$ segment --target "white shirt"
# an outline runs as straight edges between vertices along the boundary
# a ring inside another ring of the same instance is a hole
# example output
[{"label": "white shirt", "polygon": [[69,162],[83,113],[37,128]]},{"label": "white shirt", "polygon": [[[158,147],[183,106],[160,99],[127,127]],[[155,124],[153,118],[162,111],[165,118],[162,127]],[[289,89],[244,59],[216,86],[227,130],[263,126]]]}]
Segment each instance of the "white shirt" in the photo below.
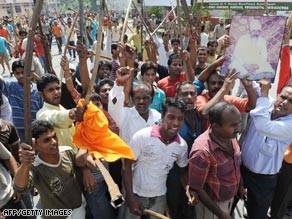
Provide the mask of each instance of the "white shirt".
[{"label": "white shirt", "polygon": [[170,170],[173,166],[175,161],[179,167],[186,167],[188,163],[188,154],[187,145],[185,141],[179,136],[180,142],[175,141],[167,145],[162,142],[159,138],[155,136],[151,136],[151,132],[154,127],[147,127],[135,133],[135,134],[130,141],[129,144],[135,156],[135,161],[133,165],[133,192],[138,195],[144,197],[155,197],[160,196],[166,194],[166,184],[167,176]]},{"label": "white shirt", "polygon": [[168,66],[167,61],[168,63],[168,59],[167,52],[165,50],[163,42],[160,41],[156,35],[157,34],[153,35],[153,38],[154,42],[156,45],[158,49],[158,55],[159,53],[158,62],[159,64],[164,66]]},{"label": "white shirt", "polygon": [[280,117],[274,120],[271,120],[271,113],[274,108],[274,102],[270,100],[266,97],[259,97],[257,100],[256,108],[249,112],[253,120],[252,122],[245,140],[242,146],[242,161],[245,166],[251,171],[255,173],[264,174],[274,174],[278,173],[281,167],[285,151],[292,142],[292,114],[286,116]]},{"label": "white shirt", "polygon": [[[0,208],[1,208],[10,200],[13,195],[12,179],[9,173],[1,163],[0,164]],[[1,142],[0,143],[0,159],[7,160],[12,156],[11,154]]]},{"label": "white shirt", "polygon": [[[127,144],[133,135],[139,130],[146,127],[151,126],[158,120],[162,118],[158,111],[149,108],[149,115],[147,121],[142,118],[134,107],[130,108],[124,106],[124,97],[123,86],[117,86],[116,82],[109,94],[109,100],[108,111],[112,117],[115,121],[120,130],[120,136]],[[116,103],[115,101],[115,105],[112,100],[116,98]]]},{"label": "white shirt", "polygon": [[208,35],[204,32],[202,32],[200,36],[201,40],[201,46],[207,47],[207,46],[208,40],[209,42]]},{"label": "white shirt", "polygon": [[7,98],[3,93],[2,96],[3,104],[1,106],[1,116],[0,118],[4,120],[12,122],[12,109]]}]

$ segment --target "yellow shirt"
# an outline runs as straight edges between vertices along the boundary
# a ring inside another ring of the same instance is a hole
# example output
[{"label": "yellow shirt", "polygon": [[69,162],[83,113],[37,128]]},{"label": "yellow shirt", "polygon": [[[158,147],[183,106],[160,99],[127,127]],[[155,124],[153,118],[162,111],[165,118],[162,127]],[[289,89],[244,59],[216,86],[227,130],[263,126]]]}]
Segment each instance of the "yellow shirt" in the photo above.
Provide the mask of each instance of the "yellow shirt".
[{"label": "yellow shirt", "polygon": [[72,137],[74,133],[75,128],[73,122],[74,121],[69,118],[69,110],[66,109],[60,105],[59,106],[55,106],[44,102],[44,104],[42,108],[38,111],[36,115],[36,119],[40,120],[44,120],[48,121],[52,123],[58,139],[58,145],[61,146],[70,146],[72,147],[74,152],[78,152],[76,147],[72,142]]}]

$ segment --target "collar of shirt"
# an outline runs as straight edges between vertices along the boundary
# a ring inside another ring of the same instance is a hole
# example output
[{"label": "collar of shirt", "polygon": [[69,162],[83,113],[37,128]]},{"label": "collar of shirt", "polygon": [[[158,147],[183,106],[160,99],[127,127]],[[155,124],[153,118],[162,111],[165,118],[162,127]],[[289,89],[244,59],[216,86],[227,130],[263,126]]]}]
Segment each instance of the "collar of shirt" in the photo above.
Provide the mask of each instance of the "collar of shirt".
[{"label": "collar of shirt", "polygon": [[[214,152],[218,149],[225,152],[230,154],[225,148],[221,146],[215,141],[210,133],[211,129],[210,131],[210,128],[208,128],[208,134],[210,137],[208,138],[212,140],[210,141],[209,142],[210,151]],[[236,139],[231,139],[231,142],[233,150],[235,153],[234,145],[234,141],[236,141]]]},{"label": "collar of shirt", "polygon": [[61,110],[59,109],[64,109],[60,104],[57,106],[50,104],[46,102],[44,102],[44,107],[52,109]]},{"label": "collar of shirt", "polygon": [[164,143],[171,144],[169,143],[176,142],[180,144],[180,141],[181,143],[178,133],[176,136],[173,140],[169,142],[165,142],[165,141],[162,137],[159,130],[160,125],[154,125],[151,131],[150,136],[153,137],[157,137]]}]

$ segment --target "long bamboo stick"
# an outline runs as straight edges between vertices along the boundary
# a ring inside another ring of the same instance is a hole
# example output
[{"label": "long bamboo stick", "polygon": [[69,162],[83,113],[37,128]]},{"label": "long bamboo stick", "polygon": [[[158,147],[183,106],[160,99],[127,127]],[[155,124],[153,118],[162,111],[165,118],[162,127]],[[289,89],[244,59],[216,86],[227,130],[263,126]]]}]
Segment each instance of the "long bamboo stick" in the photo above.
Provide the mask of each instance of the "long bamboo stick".
[{"label": "long bamboo stick", "polygon": [[151,216],[161,219],[171,219],[161,214],[148,209],[144,209],[144,213],[149,214]]},{"label": "long bamboo stick", "polygon": [[27,44],[25,59],[24,72],[24,123],[25,141],[26,143],[31,145],[32,139],[31,124],[32,120],[31,111],[31,78],[30,74],[31,70],[33,55],[34,37],[38,20],[39,18],[43,3],[43,0],[38,0],[36,2],[29,29]]},{"label": "long bamboo stick", "polygon": [[130,0],[129,3],[126,13],[126,14],[124,22],[122,31],[119,38],[119,42],[121,42],[125,33],[127,24],[127,21],[128,19],[130,8],[131,10],[132,0]]},{"label": "long bamboo stick", "polygon": [[76,14],[74,18],[73,24],[72,24],[68,37],[67,35],[66,43],[63,54],[64,57],[66,54],[69,43],[69,41],[74,30],[77,20],[77,19],[79,15],[79,11],[77,12],[76,13]]},{"label": "long bamboo stick", "polygon": [[[164,23],[166,21],[168,17],[168,15],[166,16],[165,17],[159,25],[151,34],[152,37],[159,29]],[[169,11],[169,14],[173,12],[174,11],[176,7],[175,7],[170,10],[172,11]]]}]

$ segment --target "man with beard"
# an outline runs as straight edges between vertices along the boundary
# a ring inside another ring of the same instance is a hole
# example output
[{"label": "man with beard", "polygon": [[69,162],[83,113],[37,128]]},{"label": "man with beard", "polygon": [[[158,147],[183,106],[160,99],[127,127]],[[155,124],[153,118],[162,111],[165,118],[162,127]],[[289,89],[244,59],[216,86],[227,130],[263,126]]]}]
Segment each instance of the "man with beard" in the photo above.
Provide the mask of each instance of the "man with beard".
[{"label": "man with beard", "polygon": [[127,67],[122,67],[117,70],[117,78],[114,85],[109,94],[109,102],[108,111],[112,117],[115,121],[120,130],[120,136],[127,144],[131,138],[137,131],[141,129],[152,125],[161,118],[160,113],[155,110],[150,108],[151,103],[154,95],[154,91],[152,86],[147,83],[140,83],[133,87],[131,93],[131,97],[133,101],[134,107],[129,108],[124,106],[124,101],[125,97],[123,92],[124,86],[130,78],[134,70]]},{"label": "man with beard", "polygon": [[223,100],[231,103],[235,105],[240,112],[248,112],[254,108],[256,104],[257,95],[252,85],[252,81],[244,79],[241,80],[245,89],[247,93],[248,98],[241,98],[234,96],[228,95],[233,87],[235,80],[237,76],[237,72],[234,68],[227,76],[224,80],[216,71],[212,73],[209,77],[207,81],[208,91],[203,94],[198,96],[197,99],[196,104],[199,115],[202,120],[202,131],[204,131],[208,128],[209,124],[208,115],[210,109],[214,104]]},{"label": "man with beard", "polygon": [[185,168],[187,165],[187,147],[186,142],[177,134],[183,124],[184,118],[185,105],[183,101],[177,98],[173,99],[168,97],[163,105],[163,109],[161,119],[161,123],[152,127],[148,127],[136,132],[129,142],[129,144],[135,155],[135,160],[124,159],[123,177],[126,193],[126,199],[128,206],[126,209],[125,216],[126,219],[137,219],[142,218],[144,207],[164,215],[166,208],[166,186],[167,174],[175,162],[179,166],[182,183],[186,186],[187,177]]},{"label": "man with beard", "polygon": [[243,183],[240,187],[240,148],[236,138],[241,129],[241,118],[240,113],[236,107],[232,104],[227,102],[218,102],[209,110],[209,116],[211,125],[210,128],[197,138],[194,143],[190,154],[189,165],[189,187],[191,196],[194,200],[190,199],[190,203],[196,203],[198,196],[200,201],[196,206],[197,219],[208,219],[213,218],[228,219],[232,218],[229,213],[231,208],[234,196],[239,192],[243,195]]},{"label": "man with beard", "polygon": [[243,169],[242,174],[245,185],[247,188],[247,210],[250,219],[264,219],[268,218],[267,213],[272,201],[273,196],[276,186],[279,171],[281,167],[285,151],[292,141],[292,86],[290,85],[284,86],[274,102],[269,97],[269,91],[271,87],[271,82],[267,79],[261,79],[259,82],[261,89],[261,97],[259,97],[256,103],[256,108],[249,113],[252,119],[251,124],[244,142],[242,146],[242,159]]},{"label": "man with beard", "polygon": [[249,25],[249,33],[242,36],[238,39],[236,44],[231,58],[231,62],[229,66],[229,69],[235,68],[241,73],[237,76],[241,78],[248,76],[252,80],[257,80],[266,77],[272,79],[274,78],[274,71],[271,65],[268,61],[268,57],[267,44],[266,39],[260,36],[262,30],[262,26],[259,20],[252,20]]}]

